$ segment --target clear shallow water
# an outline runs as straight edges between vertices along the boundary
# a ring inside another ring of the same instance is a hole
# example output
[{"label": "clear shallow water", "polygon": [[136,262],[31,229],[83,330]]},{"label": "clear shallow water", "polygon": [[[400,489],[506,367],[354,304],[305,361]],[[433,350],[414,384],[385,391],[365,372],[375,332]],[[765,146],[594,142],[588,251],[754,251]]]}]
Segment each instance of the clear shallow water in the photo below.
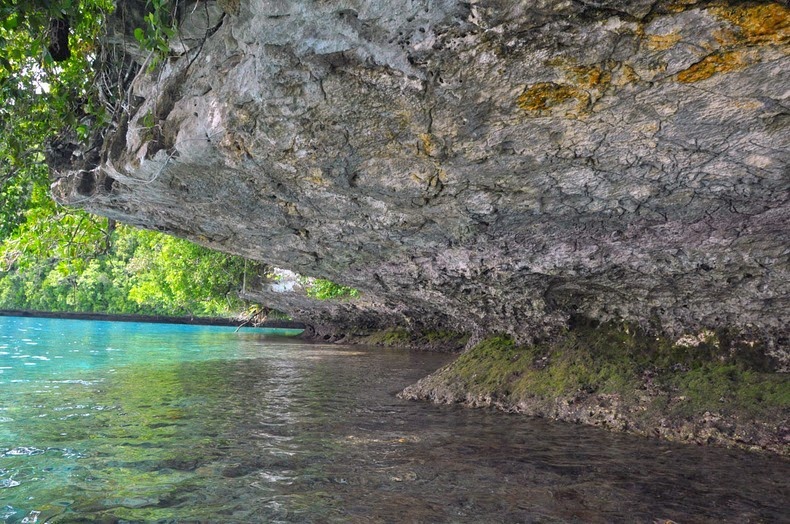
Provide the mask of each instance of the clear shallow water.
[{"label": "clear shallow water", "polygon": [[72,321],[0,317],[0,522],[434,522],[680,522],[789,522],[790,461],[727,450],[673,445],[582,427],[491,412],[400,401],[393,394],[449,360],[442,355],[306,344],[268,339],[249,329],[234,333],[232,328]]}]

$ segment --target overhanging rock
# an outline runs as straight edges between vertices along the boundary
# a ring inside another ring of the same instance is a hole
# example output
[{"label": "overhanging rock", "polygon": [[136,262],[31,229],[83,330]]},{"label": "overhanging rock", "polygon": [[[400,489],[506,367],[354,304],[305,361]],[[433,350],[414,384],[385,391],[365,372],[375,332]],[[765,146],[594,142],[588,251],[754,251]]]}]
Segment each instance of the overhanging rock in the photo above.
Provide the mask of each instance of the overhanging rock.
[{"label": "overhanging rock", "polygon": [[479,332],[505,331],[523,339],[553,331],[573,315],[634,321],[678,335],[700,329],[725,327],[768,338],[778,355],[787,355],[788,255],[790,128],[790,11],[779,2],[636,1],[335,1],[220,1],[225,16],[206,21],[206,37],[152,73],[139,76],[132,88],[133,110],[108,131],[97,165],[58,165],[54,193],[58,199],[119,220],[180,235],[212,247],[356,287],[375,308],[410,325],[434,325]]}]

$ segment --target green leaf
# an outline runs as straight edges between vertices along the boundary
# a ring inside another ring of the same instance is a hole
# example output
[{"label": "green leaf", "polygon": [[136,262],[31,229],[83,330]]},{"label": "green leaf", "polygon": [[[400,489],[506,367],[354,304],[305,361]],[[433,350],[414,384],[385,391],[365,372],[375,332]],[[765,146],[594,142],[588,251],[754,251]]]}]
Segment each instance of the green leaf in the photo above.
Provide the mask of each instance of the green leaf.
[{"label": "green leaf", "polygon": [[134,32],[134,36],[136,40],[142,44],[144,43],[145,37],[145,33],[143,29],[138,27],[139,28],[135,28]]},{"label": "green leaf", "polygon": [[9,30],[13,30],[17,28],[19,24],[18,14],[14,13],[7,18],[3,23],[4,27]]}]

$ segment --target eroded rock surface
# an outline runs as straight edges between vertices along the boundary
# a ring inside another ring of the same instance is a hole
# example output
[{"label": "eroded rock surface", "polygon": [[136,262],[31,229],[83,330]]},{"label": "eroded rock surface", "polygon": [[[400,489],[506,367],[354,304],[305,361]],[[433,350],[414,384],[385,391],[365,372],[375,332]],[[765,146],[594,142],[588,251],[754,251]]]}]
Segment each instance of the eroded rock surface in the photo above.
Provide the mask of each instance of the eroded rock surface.
[{"label": "eroded rock surface", "polygon": [[[368,322],[440,326],[480,333],[507,332],[522,340],[553,331],[575,313],[598,319],[625,319],[677,335],[705,328],[731,327],[767,338],[775,354],[786,358],[790,281],[788,254],[790,131],[790,12],[782,2],[484,0],[463,3],[447,1],[240,1],[206,9],[206,22],[188,20],[192,32],[180,56],[134,81],[132,113],[107,132],[99,165],[58,165],[54,192],[58,199],[119,220],[184,236],[212,247],[356,287],[368,301],[355,311]],[[201,9],[183,9],[182,16],[199,17]]]}]

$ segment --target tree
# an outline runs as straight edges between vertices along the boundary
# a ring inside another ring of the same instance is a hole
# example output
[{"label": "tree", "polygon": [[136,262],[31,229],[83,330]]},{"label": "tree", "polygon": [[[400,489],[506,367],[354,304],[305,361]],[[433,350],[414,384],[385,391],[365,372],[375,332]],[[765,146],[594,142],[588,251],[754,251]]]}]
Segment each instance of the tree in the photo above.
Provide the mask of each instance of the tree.
[{"label": "tree", "polygon": [[[115,227],[114,222],[56,204],[48,195],[49,179],[45,157],[71,156],[101,145],[96,135],[107,122],[123,113],[124,90],[138,68],[127,54],[97,44],[108,14],[114,7],[111,0],[5,0],[0,6],[0,308],[164,314],[226,314],[246,307],[234,294],[243,279],[244,259],[213,252],[185,241],[127,227]],[[174,34],[164,0],[150,0],[150,12],[140,19],[145,27],[134,32],[141,44],[160,54],[167,48],[165,40]],[[52,153],[63,142],[69,149]],[[69,137],[66,141],[51,140],[59,136]],[[113,80],[105,81],[110,70]]]},{"label": "tree", "polygon": [[44,160],[44,143],[50,137],[70,128],[82,138],[87,138],[90,120],[104,122],[108,117],[98,101],[90,63],[96,57],[98,37],[104,17],[114,7],[110,0],[77,1],[73,0],[6,0],[0,7],[0,240],[7,237],[24,219],[24,213],[29,207],[34,185],[47,185],[48,173]]}]

